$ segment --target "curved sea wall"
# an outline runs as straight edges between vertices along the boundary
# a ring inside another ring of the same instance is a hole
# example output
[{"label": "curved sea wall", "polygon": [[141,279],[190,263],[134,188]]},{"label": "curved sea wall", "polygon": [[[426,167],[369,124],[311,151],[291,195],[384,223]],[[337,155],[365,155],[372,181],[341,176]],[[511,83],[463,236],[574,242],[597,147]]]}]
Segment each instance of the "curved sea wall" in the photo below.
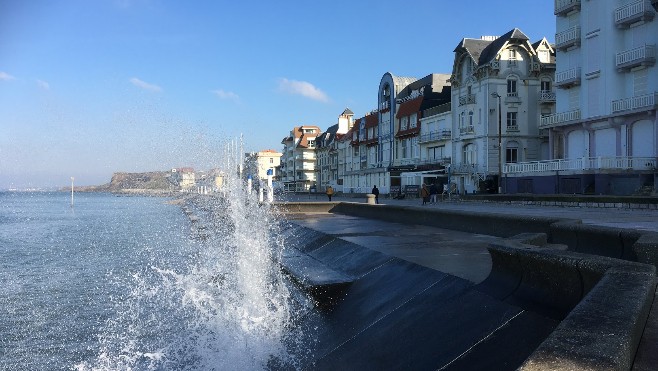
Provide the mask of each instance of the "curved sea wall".
[{"label": "curved sea wall", "polygon": [[473,214],[451,211],[397,206],[342,203],[278,204],[281,210],[316,213],[331,212],[382,220],[427,225],[507,238],[489,246],[493,266],[489,277],[478,285],[311,229],[288,223],[283,237],[288,247],[281,261],[282,269],[316,302],[316,308],[300,317],[299,324],[308,338],[300,341],[311,346],[299,362],[307,368],[320,369],[384,368],[389,369],[631,369],[651,308],[656,289],[655,234],[582,225],[577,219],[531,218],[497,214]]}]

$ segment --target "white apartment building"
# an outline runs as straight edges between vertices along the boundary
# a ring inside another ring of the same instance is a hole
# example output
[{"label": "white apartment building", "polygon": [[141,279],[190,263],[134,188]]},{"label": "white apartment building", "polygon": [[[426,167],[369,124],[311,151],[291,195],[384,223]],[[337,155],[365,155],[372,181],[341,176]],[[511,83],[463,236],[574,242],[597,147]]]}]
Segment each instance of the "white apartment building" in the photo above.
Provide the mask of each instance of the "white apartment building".
[{"label": "white apartment building", "polygon": [[321,132],[320,127],[303,125],[304,126],[294,127],[289,136],[285,137],[281,142],[284,146],[283,152],[281,158],[280,175],[286,191],[304,192],[309,191],[311,186],[316,184],[316,174],[315,170],[316,158],[316,138]]},{"label": "white apartment building", "polygon": [[557,113],[541,117],[540,128],[548,131],[550,161],[534,161],[511,164],[505,167],[506,176],[525,179],[528,191],[536,193],[583,193],[625,195],[656,192],[657,186],[656,164],[658,136],[657,122],[658,90],[658,68],[656,64],[656,45],[658,41],[658,22],[656,18],[657,0],[609,0],[603,1],[555,0],[557,65],[555,84],[557,88]]},{"label": "white apartment building", "polygon": [[549,116],[555,111],[554,73],[555,69],[554,50],[545,38],[533,44],[525,34],[518,29],[514,29],[499,37],[483,37],[479,39],[463,39],[456,48],[451,82],[452,86],[452,136],[450,176],[459,193],[488,192],[516,192],[518,187],[515,181],[513,187],[497,181],[502,177],[504,165],[548,159],[549,140],[547,134],[539,131],[539,116]]}]

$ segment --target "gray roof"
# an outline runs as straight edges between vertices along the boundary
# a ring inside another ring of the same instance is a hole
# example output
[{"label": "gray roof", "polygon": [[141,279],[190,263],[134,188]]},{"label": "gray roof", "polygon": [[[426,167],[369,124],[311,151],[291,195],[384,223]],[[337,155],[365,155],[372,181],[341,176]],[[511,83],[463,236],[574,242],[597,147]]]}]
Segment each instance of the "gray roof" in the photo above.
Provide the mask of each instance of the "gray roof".
[{"label": "gray roof", "polygon": [[348,108],[346,108],[341,115],[354,115],[354,113]]},{"label": "gray roof", "polygon": [[492,41],[479,39],[472,39],[464,38],[454,50],[456,52],[464,50],[471,56],[478,66],[486,64],[495,58],[506,43],[510,41],[523,42],[529,42],[529,38],[520,30],[518,28],[514,28],[505,34]]}]

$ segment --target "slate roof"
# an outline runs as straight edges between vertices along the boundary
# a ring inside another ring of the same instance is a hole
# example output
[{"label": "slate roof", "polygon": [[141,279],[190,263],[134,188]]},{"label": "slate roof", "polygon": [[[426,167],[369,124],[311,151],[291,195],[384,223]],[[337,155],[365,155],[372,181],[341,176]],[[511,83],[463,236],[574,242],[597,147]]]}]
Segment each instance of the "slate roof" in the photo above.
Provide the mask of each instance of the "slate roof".
[{"label": "slate roof", "polygon": [[510,41],[523,42],[529,42],[529,38],[520,30],[518,28],[514,28],[505,34],[492,41],[479,39],[472,39],[464,38],[455,49],[454,52],[458,52],[463,49],[470,55],[477,64],[479,66],[486,64],[493,60],[498,54],[505,44]]}]

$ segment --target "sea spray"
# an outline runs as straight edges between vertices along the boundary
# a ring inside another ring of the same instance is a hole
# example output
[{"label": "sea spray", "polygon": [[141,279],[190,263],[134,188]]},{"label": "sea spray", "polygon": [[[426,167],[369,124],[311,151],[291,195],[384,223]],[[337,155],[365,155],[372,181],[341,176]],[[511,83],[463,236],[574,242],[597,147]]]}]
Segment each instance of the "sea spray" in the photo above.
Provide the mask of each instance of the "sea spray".
[{"label": "sea spray", "polygon": [[[251,370],[268,368],[272,363],[293,365],[294,361],[287,354],[282,340],[291,332],[291,295],[277,263],[283,247],[276,233],[278,224],[268,205],[258,204],[256,191],[248,194],[243,178],[226,171],[222,187],[210,195],[187,196],[187,201],[198,220],[193,228],[199,229],[201,224],[208,234],[202,239],[193,239],[194,233],[190,233],[190,244],[181,255],[187,256],[178,266],[171,266],[154,259],[151,264],[128,274],[108,273],[108,277],[121,287],[122,294],[109,298],[114,306],[113,315],[107,319],[98,336],[100,346],[95,360],[75,365],[78,370],[139,370],[146,369]],[[235,162],[227,161],[228,169],[237,169]],[[157,246],[147,246],[152,250],[157,250]]]}]

